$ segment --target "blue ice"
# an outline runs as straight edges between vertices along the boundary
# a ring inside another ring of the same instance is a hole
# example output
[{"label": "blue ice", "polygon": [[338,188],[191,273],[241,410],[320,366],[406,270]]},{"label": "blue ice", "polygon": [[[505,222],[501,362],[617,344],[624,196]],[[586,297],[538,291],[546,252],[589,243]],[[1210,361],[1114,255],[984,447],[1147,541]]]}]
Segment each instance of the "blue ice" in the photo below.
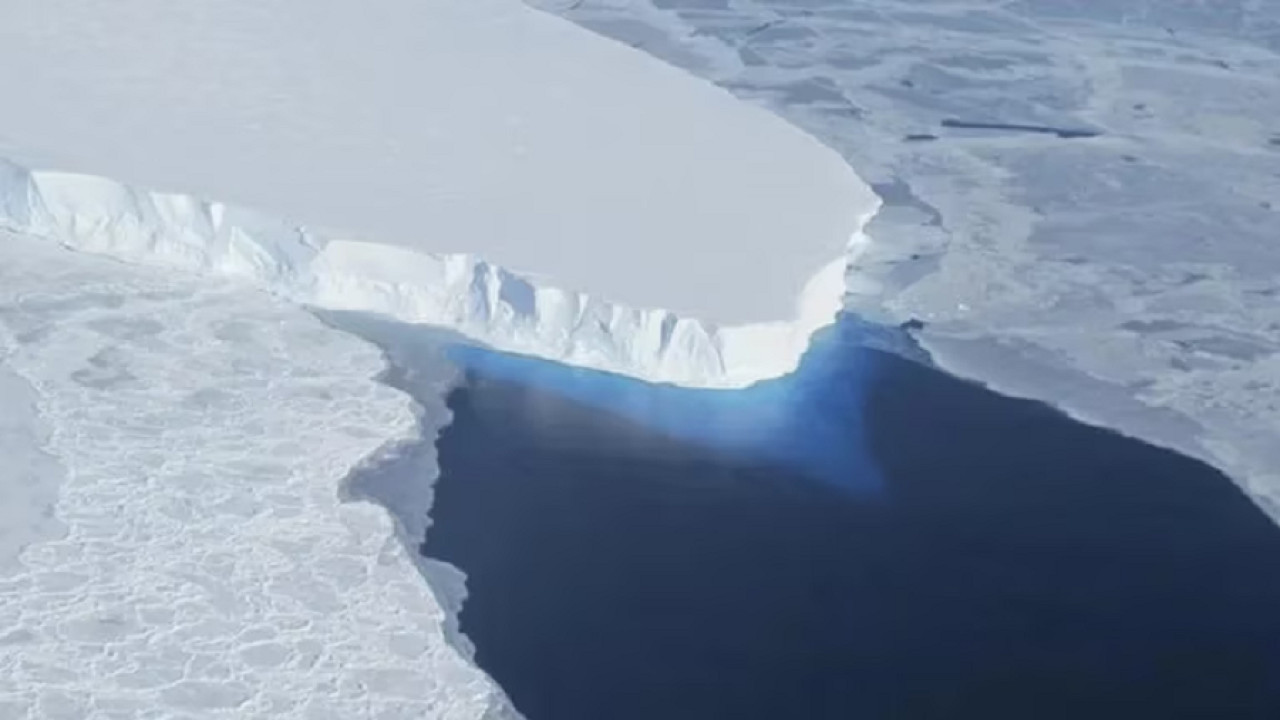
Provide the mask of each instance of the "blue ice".
[{"label": "blue ice", "polygon": [[740,389],[696,389],[650,383],[610,373],[570,367],[562,364],[463,344],[449,346],[450,360],[481,377],[513,382],[558,395],[590,407],[616,414],[663,435],[729,454],[736,460],[784,466],[808,477],[859,494],[877,494],[884,486],[867,449],[865,426],[866,396],[873,378],[871,355],[844,340],[848,335],[837,327],[818,334],[795,373]]}]

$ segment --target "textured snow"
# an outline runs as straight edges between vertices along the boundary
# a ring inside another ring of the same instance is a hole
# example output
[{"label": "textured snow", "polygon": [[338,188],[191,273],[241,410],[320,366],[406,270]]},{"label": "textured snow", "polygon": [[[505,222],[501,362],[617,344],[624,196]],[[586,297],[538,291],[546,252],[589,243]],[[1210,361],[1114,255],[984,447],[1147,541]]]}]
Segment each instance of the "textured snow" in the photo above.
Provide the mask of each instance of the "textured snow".
[{"label": "textured snow", "polygon": [[[0,24],[0,154],[26,167],[77,171],[259,209],[324,229],[323,238],[353,238],[435,256],[464,253],[544,287],[560,288],[537,309],[553,334],[577,315],[585,324],[620,323],[655,335],[669,321],[659,309],[703,325],[680,330],[676,343],[704,343],[691,335],[720,328],[794,321],[797,299],[819,271],[840,260],[877,201],[840,156],[797,128],[663,62],[512,0],[392,0],[376,4],[303,0],[115,0],[44,0],[11,7]],[[331,248],[328,260],[349,259],[379,276],[346,278],[348,285],[388,282],[385,272],[417,266],[439,277],[438,263],[401,254],[375,258],[366,244]],[[774,347],[780,339],[753,332],[724,340],[728,353]],[[633,348],[578,350],[566,357],[573,362],[595,353],[629,355]],[[100,185],[67,179],[59,188],[68,204],[79,187]],[[503,283],[509,294],[531,302],[529,288]],[[646,378],[679,380],[681,373],[668,367]],[[636,358],[618,358],[601,364],[637,364]],[[699,364],[691,382],[712,371]],[[789,364],[765,358],[766,369]],[[633,352],[652,354],[645,340]]]},{"label": "textured snow", "polygon": [[[416,412],[409,398],[374,380],[385,365],[378,350],[351,335],[332,330],[298,307],[237,284],[176,272],[160,273],[60,249],[44,240],[0,234],[0,384],[6,400],[20,398],[12,373],[38,393],[39,417],[50,433],[23,439],[18,448],[46,453],[66,473],[54,509],[64,532],[44,534],[21,551],[17,565],[0,575],[0,716],[6,720],[68,718],[500,718],[514,715],[503,694],[444,637],[450,620],[422,577],[416,554],[385,511],[371,504],[341,502],[339,487],[354,467],[390,447],[432,436],[447,415]],[[0,438],[7,449],[17,416],[10,414]],[[6,466],[0,484],[9,493],[13,478]]]},{"label": "textured snow", "polygon": [[852,4],[843,0],[530,0],[594,30],[642,48],[782,115],[840,152],[884,200],[884,208],[867,229],[873,241],[849,276],[849,309],[872,320],[927,323],[919,338],[940,365],[1008,392],[1046,400],[1083,419],[1182,450],[1223,469],[1280,518],[1280,128],[1280,3],[1245,0],[871,0]]}]

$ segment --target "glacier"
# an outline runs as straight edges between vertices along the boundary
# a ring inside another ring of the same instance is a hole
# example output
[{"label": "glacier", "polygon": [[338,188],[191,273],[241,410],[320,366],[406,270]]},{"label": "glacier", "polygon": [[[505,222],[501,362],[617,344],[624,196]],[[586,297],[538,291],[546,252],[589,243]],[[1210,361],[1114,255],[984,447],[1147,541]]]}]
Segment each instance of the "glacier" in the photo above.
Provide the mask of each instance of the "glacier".
[{"label": "glacier", "polygon": [[[739,387],[794,371],[814,331],[833,322],[843,300],[845,270],[867,241],[859,228],[873,216],[877,205],[869,191],[864,193],[862,215],[845,251],[830,259],[809,278],[794,302],[791,318],[738,325],[717,325],[698,316],[682,317],[666,309],[631,309],[602,297],[555,287],[555,257],[545,261],[546,274],[535,282],[467,253],[431,254],[399,246],[333,237],[250,210],[180,194],[139,190],[105,178],[65,172],[33,171],[0,160],[0,230],[51,240],[70,248],[132,262],[248,281],[291,301],[324,309],[375,312],[408,322],[449,328],[492,347],[661,382],[703,387]],[[738,279],[729,277],[717,290],[732,288]]]},{"label": "glacier", "polygon": [[450,420],[443,401],[455,371],[443,360],[420,404],[394,386],[383,350],[316,317],[321,311],[353,311],[451,330],[491,347],[661,382],[710,388],[740,387],[791,372],[815,332],[840,312],[848,267],[870,247],[865,229],[880,200],[840,157],[804,131],[646,54],[510,0],[355,3],[121,0],[110,4],[52,0],[11,7],[0,32],[0,394],[31,409],[0,424],[0,444],[32,471],[0,475],[15,520],[1,512],[0,661],[0,717],[51,717],[514,718],[519,712],[476,664],[456,624],[466,577],[418,555],[435,477],[434,435]]},{"label": "glacier", "polygon": [[[1223,466],[1277,517],[1277,376],[1274,133],[1277,66],[1273,10],[1237,1],[1212,14],[1194,4],[1125,0],[1106,5],[1023,0],[987,7],[951,2],[880,2],[532,0],[615,39],[610,40],[512,0],[346,2],[216,0],[48,0],[11,4],[0,29],[0,334],[0,394],[19,411],[0,421],[0,445],[30,471],[5,473],[0,550],[0,717],[377,717],[508,718],[518,713],[472,660],[455,624],[466,578],[412,551],[429,521],[434,435],[449,420],[441,402],[418,405],[387,382],[379,350],[296,307],[369,312],[400,321],[443,326],[491,346],[659,382],[735,388],[791,371],[813,332],[843,307],[888,324],[919,320],[919,338],[943,367]],[[409,457],[426,486],[394,489],[401,514],[346,496],[351,484]],[[964,119],[1099,130],[1088,142],[963,129]]]},{"label": "glacier", "polygon": [[847,310],[871,322],[915,325],[914,336],[938,366],[1007,394],[1044,401],[1082,420],[1176,450],[1222,469],[1273,518],[1280,518],[1280,306],[1277,302],[1280,138],[1273,119],[1280,110],[1280,4],[1239,0],[1169,2],[1162,0],[1015,0],[985,4],[948,0],[876,0],[854,4],[840,0],[529,0],[603,35],[633,44],[784,117],[836,149],[884,199],[884,207],[867,229],[874,239],[850,275]]}]

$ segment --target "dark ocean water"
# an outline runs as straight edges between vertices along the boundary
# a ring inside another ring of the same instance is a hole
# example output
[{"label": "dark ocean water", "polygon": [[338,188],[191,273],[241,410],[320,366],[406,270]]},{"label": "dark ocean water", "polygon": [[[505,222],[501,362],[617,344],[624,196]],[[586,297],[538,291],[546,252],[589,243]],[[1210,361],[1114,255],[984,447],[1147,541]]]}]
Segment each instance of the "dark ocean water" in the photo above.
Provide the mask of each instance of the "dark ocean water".
[{"label": "dark ocean water", "polygon": [[1009,399],[915,363],[833,341],[820,346],[793,377],[738,393],[665,388],[478,350],[457,350],[469,380],[448,398],[455,418],[438,443],[441,471],[425,553],[457,565],[469,575],[461,628],[476,643],[478,663],[496,678],[530,720],[929,718],[1280,718],[1280,533],[1225,477],[1199,462],[1075,422],[1039,404]]}]

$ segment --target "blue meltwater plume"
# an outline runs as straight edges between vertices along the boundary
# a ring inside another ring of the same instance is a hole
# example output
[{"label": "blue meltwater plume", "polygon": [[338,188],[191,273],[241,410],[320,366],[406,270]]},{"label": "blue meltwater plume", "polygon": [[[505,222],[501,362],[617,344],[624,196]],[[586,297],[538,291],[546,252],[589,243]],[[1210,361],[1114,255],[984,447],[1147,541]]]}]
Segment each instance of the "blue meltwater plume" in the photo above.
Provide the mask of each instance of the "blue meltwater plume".
[{"label": "blue meltwater plume", "polygon": [[449,358],[477,378],[501,380],[557,395],[621,417],[669,437],[742,458],[784,466],[819,481],[859,494],[877,495],[884,485],[866,448],[864,428],[864,401],[871,378],[871,355],[842,340],[847,334],[837,326],[817,334],[795,373],[740,389],[694,389],[646,382],[604,372],[569,367],[558,363],[461,344],[449,346]]}]

